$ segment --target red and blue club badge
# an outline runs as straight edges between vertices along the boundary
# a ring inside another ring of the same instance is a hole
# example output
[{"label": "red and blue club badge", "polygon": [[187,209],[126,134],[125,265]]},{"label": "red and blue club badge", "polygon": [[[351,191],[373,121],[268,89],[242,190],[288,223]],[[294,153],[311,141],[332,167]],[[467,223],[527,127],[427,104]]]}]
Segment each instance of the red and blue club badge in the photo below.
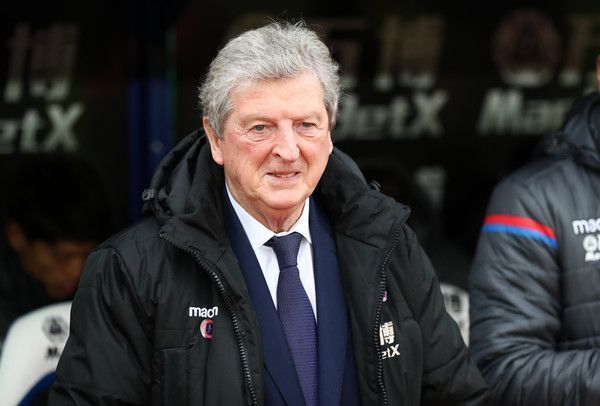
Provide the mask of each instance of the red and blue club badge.
[{"label": "red and blue club badge", "polygon": [[200,327],[200,331],[203,337],[207,339],[213,339],[214,323],[212,319],[204,319],[201,323]]}]

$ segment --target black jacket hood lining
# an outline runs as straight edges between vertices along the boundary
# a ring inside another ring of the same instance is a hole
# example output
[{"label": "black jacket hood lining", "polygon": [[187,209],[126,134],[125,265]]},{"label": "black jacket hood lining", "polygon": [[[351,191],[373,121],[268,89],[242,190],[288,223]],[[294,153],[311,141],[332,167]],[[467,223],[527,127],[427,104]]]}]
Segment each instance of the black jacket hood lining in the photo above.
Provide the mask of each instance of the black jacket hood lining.
[{"label": "black jacket hood lining", "polygon": [[551,132],[542,138],[535,150],[535,155],[548,156],[558,158],[570,158],[581,164],[594,169],[600,169],[600,134],[598,126],[600,111],[600,94],[594,93],[575,101],[568,112],[563,125],[559,130]]}]

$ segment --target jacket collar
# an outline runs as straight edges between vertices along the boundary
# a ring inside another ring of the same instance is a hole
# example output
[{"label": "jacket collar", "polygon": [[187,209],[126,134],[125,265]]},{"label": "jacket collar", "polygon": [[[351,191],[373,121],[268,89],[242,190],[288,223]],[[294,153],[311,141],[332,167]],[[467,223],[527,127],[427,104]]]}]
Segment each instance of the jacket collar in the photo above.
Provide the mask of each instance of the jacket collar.
[{"label": "jacket collar", "polygon": [[[168,225],[169,232],[179,230],[189,234],[190,243],[196,242],[202,246],[209,241],[226,241],[222,208],[224,178],[223,169],[212,160],[207,139],[199,129],[184,138],[163,160],[154,175],[150,187],[145,193],[145,212],[152,211],[163,225]],[[369,226],[369,222],[380,216],[399,218],[404,222],[411,211],[405,206],[399,205],[391,198],[370,189],[358,167],[346,154],[335,147],[324,173],[313,195],[332,222],[335,231],[379,247],[387,246],[389,233]]]}]

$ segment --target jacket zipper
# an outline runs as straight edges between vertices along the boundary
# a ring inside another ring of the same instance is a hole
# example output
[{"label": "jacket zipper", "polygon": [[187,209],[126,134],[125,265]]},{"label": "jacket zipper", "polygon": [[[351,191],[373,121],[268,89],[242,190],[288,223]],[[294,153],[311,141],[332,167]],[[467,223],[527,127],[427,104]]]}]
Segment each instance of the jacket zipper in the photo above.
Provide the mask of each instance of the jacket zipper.
[{"label": "jacket zipper", "polygon": [[388,396],[383,377],[383,358],[380,350],[379,335],[380,319],[386,285],[386,273],[385,275],[386,268],[392,253],[395,249],[399,241],[401,226],[399,223],[395,229],[393,242],[391,247],[387,253],[382,264],[380,276],[380,285],[379,289],[375,320],[374,331],[373,335],[377,357],[377,370],[376,374],[377,378],[377,382],[381,391],[383,399],[383,405],[388,405]]},{"label": "jacket zipper", "polygon": [[161,232],[160,237],[177,248],[191,255],[205,272],[209,275],[217,287],[225,302],[226,307],[230,314],[242,363],[242,366],[246,382],[252,401],[251,405],[258,405],[257,399],[249,366],[247,351],[242,339],[242,334],[240,330],[239,321],[231,300],[231,298],[222,282],[216,272],[209,268],[195,251],[173,239],[169,236]]}]

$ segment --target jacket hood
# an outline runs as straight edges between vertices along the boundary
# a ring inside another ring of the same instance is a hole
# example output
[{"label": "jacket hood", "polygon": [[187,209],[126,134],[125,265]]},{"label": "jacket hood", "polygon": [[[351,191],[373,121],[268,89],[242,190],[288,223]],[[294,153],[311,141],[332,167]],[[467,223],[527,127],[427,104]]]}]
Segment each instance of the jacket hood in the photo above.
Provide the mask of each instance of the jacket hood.
[{"label": "jacket hood", "polygon": [[161,162],[154,174],[149,188],[144,191],[143,196],[145,213],[154,213],[160,223],[164,224],[170,221],[180,222],[201,230],[215,237],[222,238],[222,234],[215,236],[215,232],[223,228],[215,226],[222,221],[221,199],[224,182],[223,169],[213,161],[207,139],[201,130],[196,130],[180,141]]},{"label": "jacket hood", "polygon": [[536,155],[543,155],[560,158],[570,158],[583,165],[600,170],[600,94],[596,92],[576,100],[571,107],[561,128],[544,136],[540,143],[536,148]]},{"label": "jacket hood", "polygon": [[[222,239],[224,235],[222,205],[224,182],[223,168],[213,161],[207,139],[201,130],[197,130],[184,138],[161,162],[152,179],[150,187],[144,191],[144,213],[153,213],[161,223],[176,222],[198,229],[218,240]],[[394,200],[372,189],[365,180],[359,168],[349,156],[334,147],[326,168],[313,195],[319,204],[327,213],[333,224],[345,230],[346,234],[358,233],[363,234],[368,228],[368,218],[391,211],[400,215],[402,222],[408,217],[408,207],[396,204]],[[367,222],[360,220],[366,216],[352,216],[357,210],[366,213]]]}]

